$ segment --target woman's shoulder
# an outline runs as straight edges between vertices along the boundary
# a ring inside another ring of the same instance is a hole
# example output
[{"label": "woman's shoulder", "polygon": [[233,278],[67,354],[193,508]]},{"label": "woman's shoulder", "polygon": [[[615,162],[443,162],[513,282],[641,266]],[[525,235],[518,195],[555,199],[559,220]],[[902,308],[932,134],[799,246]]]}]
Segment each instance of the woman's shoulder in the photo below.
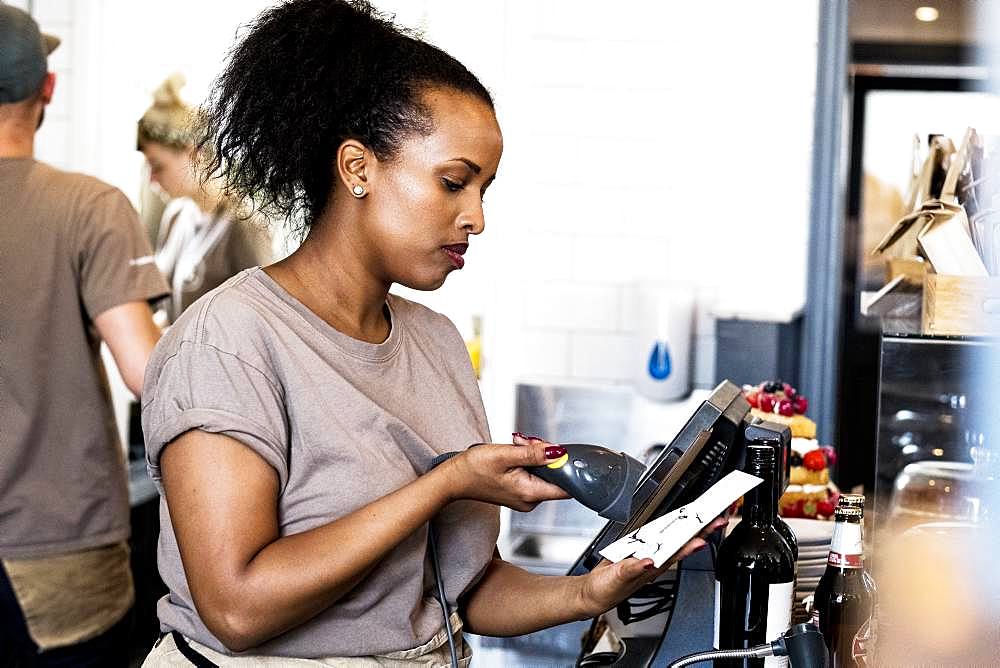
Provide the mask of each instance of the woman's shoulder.
[{"label": "woman's shoulder", "polygon": [[261,341],[267,338],[271,328],[268,321],[275,317],[273,299],[266,290],[262,290],[257,273],[262,271],[258,266],[239,272],[191,304],[171,326],[157,347],[157,352],[168,355],[178,351],[184,344],[212,347],[222,352],[242,357],[258,357],[262,348]]},{"label": "woman's shoulder", "polygon": [[395,319],[402,323],[404,330],[408,333],[407,338],[426,352],[434,351],[434,355],[451,368],[460,368],[464,370],[469,363],[469,358],[466,346],[462,336],[455,324],[445,315],[417,302],[389,293],[388,300]]},{"label": "woman's shoulder", "polygon": [[387,299],[395,317],[401,320],[406,327],[440,335],[458,336],[458,331],[454,324],[447,316],[432,309],[418,302],[413,301],[396,294],[389,293]]}]

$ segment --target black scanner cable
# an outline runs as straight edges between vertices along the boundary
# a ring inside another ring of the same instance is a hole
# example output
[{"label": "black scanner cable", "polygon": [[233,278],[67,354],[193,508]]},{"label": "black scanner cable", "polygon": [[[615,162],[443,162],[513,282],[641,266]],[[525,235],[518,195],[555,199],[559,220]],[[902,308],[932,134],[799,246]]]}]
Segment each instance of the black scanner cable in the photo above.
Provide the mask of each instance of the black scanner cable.
[{"label": "black scanner cable", "polygon": [[438,592],[438,597],[443,613],[445,628],[447,635],[452,668],[459,668],[457,653],[450,618],[450,612],[448,603],[446,597],[437,551],[435,532],[431,523],[428,523],[428,539],[432,560],[432,564]]},{"label": "black scanner cable", "polygon": [[[444,626],[447,636],[452,668],[459,668],[457,650],[450,620],[450,611],[445,592],[438,555],[436,536],[432,522],[428,522],[428,542],[430,550],[433,569],[437,587],[438,597],[444,620]],[[434,458],[428,467],[429,471],[461,452],[448,452]],[[475,444],[469,447],[472,447],[480,444]]]}]

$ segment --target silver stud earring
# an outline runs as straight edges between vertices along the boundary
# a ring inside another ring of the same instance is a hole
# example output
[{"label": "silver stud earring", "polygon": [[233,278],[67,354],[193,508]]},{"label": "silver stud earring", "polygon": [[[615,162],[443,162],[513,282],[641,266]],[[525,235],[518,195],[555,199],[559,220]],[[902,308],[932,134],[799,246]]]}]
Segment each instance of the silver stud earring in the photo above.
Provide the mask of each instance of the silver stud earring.
[{"label": "silver stud earring", "polygon": [[365,189],[360,185],[354,185],[352,189],[352,193],[357,197],[362,197],[365,193]]}]

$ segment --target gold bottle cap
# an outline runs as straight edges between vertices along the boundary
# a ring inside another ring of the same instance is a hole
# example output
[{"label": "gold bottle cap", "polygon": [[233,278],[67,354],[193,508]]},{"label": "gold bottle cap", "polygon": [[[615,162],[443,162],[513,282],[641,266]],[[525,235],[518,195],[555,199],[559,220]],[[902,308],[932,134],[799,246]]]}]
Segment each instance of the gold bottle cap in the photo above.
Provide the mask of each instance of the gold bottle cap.
[{"label": "gold bottle cap", "polygon": [[864,495],[852,494],[842,494],[839,498],[837,506],[835,510],[835,517],[863,517],[864,505],[865,499]]},{"label": "gold bottle cap", "polygon": [[841,494],[838,501],[838,506],[863,508],[865,503],[865,496],[860,494]]}]

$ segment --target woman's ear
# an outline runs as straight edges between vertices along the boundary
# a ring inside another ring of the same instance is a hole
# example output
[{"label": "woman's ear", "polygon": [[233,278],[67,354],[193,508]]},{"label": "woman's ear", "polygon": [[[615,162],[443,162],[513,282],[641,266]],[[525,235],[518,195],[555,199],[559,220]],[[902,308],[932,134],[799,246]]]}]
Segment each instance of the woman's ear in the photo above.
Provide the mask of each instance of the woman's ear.
[{"label": "woman's ear", "polygon": [[349,193],[358,198],[361,198],[368,194],[369,186],[367,171],[367,160],[371,154],[361,142],[353,139],[347,139],[339,146],[337,154],[337,173],[340,181]]}]

